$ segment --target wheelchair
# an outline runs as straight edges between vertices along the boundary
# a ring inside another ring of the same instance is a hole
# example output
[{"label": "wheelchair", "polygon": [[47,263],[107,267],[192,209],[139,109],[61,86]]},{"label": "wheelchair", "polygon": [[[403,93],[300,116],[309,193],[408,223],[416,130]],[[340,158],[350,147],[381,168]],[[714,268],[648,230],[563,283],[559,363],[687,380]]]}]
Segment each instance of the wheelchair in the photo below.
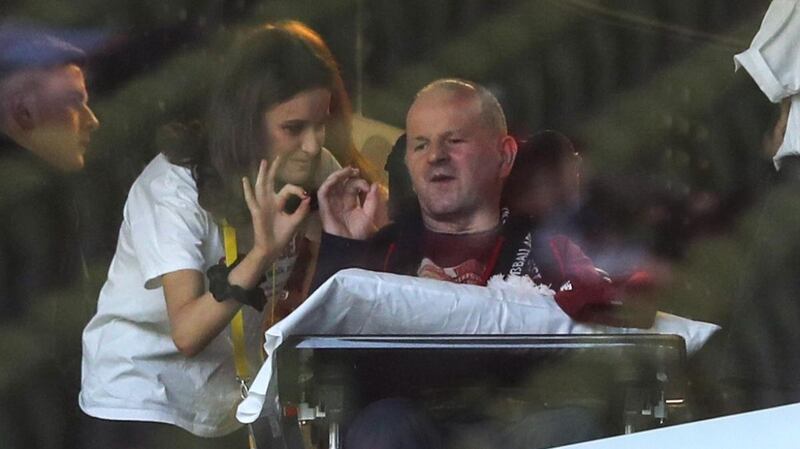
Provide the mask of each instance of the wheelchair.
[{"label": "wheelchair", "polygon": [[287,449],[340,449],[349,423],[362,407],[384,398],[401,397],[420,405],[435,422],[474,422],[485,420],[511,422],[530,412],[567,407],[577,407],[598,411],[605,436],[613,436],[685,422],[690,418],[687,401],[686,350],[683,338],[676,335],[650,334],[606,334],[572,335],[423,335],[292,336],[275,352],[282,441]]}]

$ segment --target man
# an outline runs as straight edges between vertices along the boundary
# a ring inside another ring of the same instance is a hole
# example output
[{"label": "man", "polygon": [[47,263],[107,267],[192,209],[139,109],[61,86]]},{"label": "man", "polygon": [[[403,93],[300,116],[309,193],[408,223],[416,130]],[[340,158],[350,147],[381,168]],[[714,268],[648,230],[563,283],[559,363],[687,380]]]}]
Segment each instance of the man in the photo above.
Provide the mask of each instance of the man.
[{"label": "man", "polygon": [[0,193],[0,213],[3,217],[0,228],[0,316],[7,319],[18,315],[31,299],[48,290],[69,285],[81,267],[80,254],[77,245],[75,205],[69,193],[69,180],[64,174],[80,170],[84,165],[84,157],[92,132],[98,128],[99,122],[89,107],[82,65],[85,55],[83,51],[65,42],[33,29],[3,24],[0,28]]},{"label": "man", "polygon": [[[419,214],[411,213],[379,231],[373,223],[381,205],[378,188],[360,179],[356,170],[347,167],[331,175],[318,191],[324,233],[314,285],[318,285],[341,268],[356,267],[431,278],[452,282],[482,285],[494,274],[526,276],[558,290],[556,301],[573,318],[619,325],[651,326],[653,315],[631,314],[627,318],[622,315],[612,286],[598,272],[579,248],[563,236],[553,235],[546,238],[533,238],[528,218],[509,216],[500,207],[503,185],[512,168],[517,151],[517,143],[507,132],[505,116],[495,97],[483,87],[469,81],[444,79],[433,82],[420,91],[408,112],[406,124],[407,143],[405,161],[419,205]],[[563,404],[553,410],[535,411],[516,425],[501,430],[491,421],[469,425],[471,434],[476,432],[498,447],[548,447],[596,438],[605,434],[594,410]],[[346,438],[348,447],[439,447],[441,435],[429,418],[404,400],[388,399],[371,404],[353,422]]]},{"label": "man", "polygon": [[773,129],[764,142],[766,151],[774,154],[773,161],[778,171],[771,189],[754,209],[759,217],[747,221],[746,233],[740,241],[753,243],[747,252],[738,294],[731,307],[730,324],[719,374],[723,385],[724,413],[733,413],[800,402],[800,327],[800,277],[797,264],[800,259],[800,239],[796,236],[800,225],[800,203],[797,199],[800,180],[800,73],[796,48],[800,33],[800,0],[783,0],[772,2],[749,48],[734,57],[737,67],[743,67],[770,101],[780,104],[780,113]]},{"label": "man", "polygon": [[[21,343],[8,346],[0,355],[12,366],[21,368],[0,393],[0,401],[15,413],[0,414],[3,448],[30,447],[45,429],[48,437],[68,448],[75,447],[79,416],[75,401],[79,377],[79,328],[69,326],[77,321],[79,287],[84,286],[83,257],[79,244],[77,207],[72,194],[70,175],[84,166],[84,156],[91,134],[98,126],[98,121],[87,104],[87,95],[82,66],[85,56],[84,51],[35,29],[0,23],[0,218],[0,330],[13,333]],[[34,352],[20,351],[20,347],[37,348]],[[40,407],[24,407],[32,401],[39,403]],[[31,392],[21,397],[17,392],[22,390]],[[23,353],[25,360],[15,360]]]},{"label": "man", "polygon": [[405,160],[420,207],[420,214],[411,214],[378,231],[374,224],[380,201],[378,188],[360,179],[357,170],[348,167],[331,175],[318,191],[324,232],[316,276],[313,285],[317,286],[341,268],[357,267],[463,283],[482,285],[494,274],[528,276],[557,290],[556,301],[572,318],[614,325],[650,327],[653,317],[651,311],[641,314],[622,313],[616,293],[577,246],[563,236],[551,235],[546,238],[533,238],[527,217],[510,216],[501,210],[500,201],[504,183],[512,168],[517,151],[517,143],[507,132],[505,116],[495,97],[486,89],[472,82],[453,79],[445,79],[432,82],[419,92],[407,115],[407,148]]}]

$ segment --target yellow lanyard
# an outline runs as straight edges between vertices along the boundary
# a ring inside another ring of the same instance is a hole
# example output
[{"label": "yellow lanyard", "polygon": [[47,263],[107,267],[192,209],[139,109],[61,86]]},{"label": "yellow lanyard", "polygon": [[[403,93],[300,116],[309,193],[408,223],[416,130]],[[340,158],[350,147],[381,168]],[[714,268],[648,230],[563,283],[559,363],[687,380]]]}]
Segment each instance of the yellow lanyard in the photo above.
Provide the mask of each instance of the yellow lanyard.
[{"label": "yellow lanyard", "polygon": [[[242,310],[240,309],[233,318],[231,322],[231,336],[233,344],[234,358],[237,378],[242,382],[247,382],[251,379],[246,358],[244,332],[244,323]],[[238,251],[235,228],[229,225],[227,221],[223,221],[223,235],[225,255],[225,262],[227,266],[231,266],[236,260],[238,256]]]}]

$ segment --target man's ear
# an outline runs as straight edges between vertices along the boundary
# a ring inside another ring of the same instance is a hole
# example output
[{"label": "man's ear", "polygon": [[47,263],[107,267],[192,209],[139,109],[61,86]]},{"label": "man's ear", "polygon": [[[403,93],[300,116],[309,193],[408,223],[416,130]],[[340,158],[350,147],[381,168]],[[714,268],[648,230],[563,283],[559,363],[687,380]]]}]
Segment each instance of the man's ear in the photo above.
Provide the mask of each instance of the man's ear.
[{"label": "man's ear", "polygon": [[18,92],[11,95],[10,102],[10,116],[15,125],[24,131],[30,131],[35,127],[34,108],[35,108],[33,95],[29,93]]},{"label": "man's ear", "polygon": [[507,135],[502,138],[500,146],[501,158],[501,177],[505,178],[509,176],[515,160],[518,149],[517,141],[512,137]]}]

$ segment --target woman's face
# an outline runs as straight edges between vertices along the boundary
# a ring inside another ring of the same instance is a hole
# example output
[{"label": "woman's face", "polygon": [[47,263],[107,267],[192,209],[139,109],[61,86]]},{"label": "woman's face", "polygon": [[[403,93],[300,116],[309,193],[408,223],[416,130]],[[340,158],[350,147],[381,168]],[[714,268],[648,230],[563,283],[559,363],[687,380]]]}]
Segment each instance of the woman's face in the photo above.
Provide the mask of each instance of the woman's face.
[{"label": "woman's face", "polygon": [[329,116],[331,93],[327,88],[316,88],[301,92],[285,102],[273,106],[264,113],[263,120],[268,151],[267,157],[271,160],[280,155],[282,162],[277,174],[278,181],[302,186],[312,177],[317,167],[321,149],[325,136],[325,126]]}]

